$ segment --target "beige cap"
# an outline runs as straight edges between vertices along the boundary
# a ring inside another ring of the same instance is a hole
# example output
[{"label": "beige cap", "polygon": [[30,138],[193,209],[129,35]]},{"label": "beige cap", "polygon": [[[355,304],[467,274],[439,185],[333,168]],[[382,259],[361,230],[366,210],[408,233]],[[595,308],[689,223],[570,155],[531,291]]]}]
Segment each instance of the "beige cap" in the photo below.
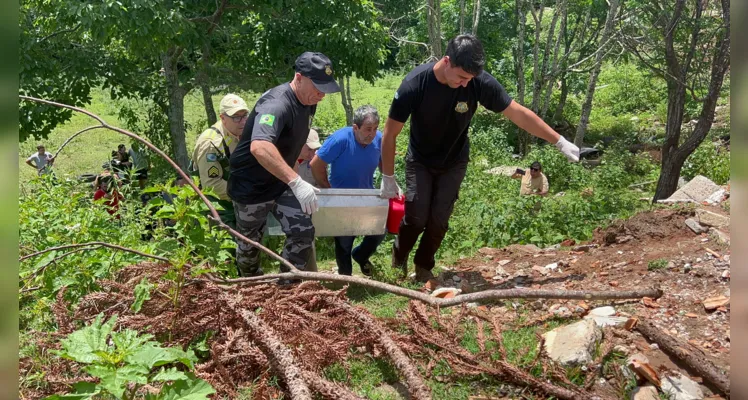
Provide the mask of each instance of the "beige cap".
[{"label": "beige cap", "polygon": [[233,116],[239,111],[244,110],[249,112],[246,102],[240,97],[234,94],[228,94],[220,101],[219,113],[228,115],[229,116]]},{"label": "beige cap", "polygon": [[319,135],[317,131],[311,128],[306,142],[307,146],[313,150],[321,147],[321,144],[319,140]]}]

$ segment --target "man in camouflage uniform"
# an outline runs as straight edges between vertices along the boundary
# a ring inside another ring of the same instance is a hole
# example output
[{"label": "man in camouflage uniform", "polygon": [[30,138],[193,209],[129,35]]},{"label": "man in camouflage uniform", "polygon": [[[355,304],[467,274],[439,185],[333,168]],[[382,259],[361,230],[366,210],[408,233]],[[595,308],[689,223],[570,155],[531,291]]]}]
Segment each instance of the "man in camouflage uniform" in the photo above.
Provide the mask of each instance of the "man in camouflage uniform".
[{"label": "man in camouflage uniform", "polygon": [[[321,101],[326,94],[341,91],[334,79],[331,60],[321,53],[306,52],[297,58],[295,65],[295,74],[291,82],[274,87],[262,95],[251,112],[240,142],[230,161],[231,173],[228,183],[228,194],[234,202],[239,232],[257,242],[261,241],[268,214],[272,212],[286,236],[285,245],[281,256],[299,269],[306,270],[315,232],[310,215],[318,209],[316,193],[320,190],[304,181],[293,168],[309,134],[317,103]],[[242,276],[262,275],[258,248],[238,240],[237,265]],[[287,271],[287,267],[281,265],[281,271]]]},{"label": "man in camouflage uniform", "polygon": [[249,114],[249,110],[245,101],[235,94],[228,94],[221,100],[219,110],[219,121],[204,131],[198,138],[192,156],[192,173],[199,176],[202,189],[210,188],[214,191],[216,196],[208,196],[211,200],[223,207],[218,213],[223,222],[236,230],[236,222],[233,204],[227,193],[227,185],[229,174],[229,159],[231,154],[237,147]]}]

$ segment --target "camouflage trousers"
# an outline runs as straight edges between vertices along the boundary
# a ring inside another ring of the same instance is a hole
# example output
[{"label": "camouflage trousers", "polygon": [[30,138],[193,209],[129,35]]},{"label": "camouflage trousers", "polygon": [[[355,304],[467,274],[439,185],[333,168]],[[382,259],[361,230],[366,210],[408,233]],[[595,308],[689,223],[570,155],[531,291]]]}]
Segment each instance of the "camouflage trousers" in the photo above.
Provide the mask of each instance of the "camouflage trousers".
[{"label": "camouflage trousers", "polygon": [[[256,204],[244,204],[234,201],[234,207],[238,231],[248,238],[259,243],[262,239],[268,214],[272,213],[276,219],[280,222],[282,230],[286,236],[286,240],[281,256],[292,263],[295,267],[301,270],[308,270],[306,266],[312,250],[315,230],[310,215],[305,214],[302,210],[300,204],[289,188],[278,199]],[[262,274],[260,263],[260,250],[254,246],[237,240],[237,248],[236,261],[239,272],[242,276],[252,276]],[[281,263],[281,272],[288,272],[288,268]]]}]

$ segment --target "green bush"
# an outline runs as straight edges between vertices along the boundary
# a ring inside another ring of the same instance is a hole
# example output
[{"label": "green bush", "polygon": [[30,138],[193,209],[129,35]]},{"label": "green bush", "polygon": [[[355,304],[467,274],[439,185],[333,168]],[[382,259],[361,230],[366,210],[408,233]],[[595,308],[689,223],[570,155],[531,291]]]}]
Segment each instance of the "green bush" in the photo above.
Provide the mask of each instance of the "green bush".
[{"label": "green bush", "polygon": [[668,260],[664,258],[662,258],[658,259],[652,260],[648,262],[648,271],[654,271],[663,269],[667,267],[668,261]]},{"label": "green bush", "polygon": [[724,148],[720,148],[711,141],[705,141],[685,160],[681,173],[685,180],[689,180],[698,175],[702,175],[721,185],[727,183],[730,178],[730,152],[725,150]]}]

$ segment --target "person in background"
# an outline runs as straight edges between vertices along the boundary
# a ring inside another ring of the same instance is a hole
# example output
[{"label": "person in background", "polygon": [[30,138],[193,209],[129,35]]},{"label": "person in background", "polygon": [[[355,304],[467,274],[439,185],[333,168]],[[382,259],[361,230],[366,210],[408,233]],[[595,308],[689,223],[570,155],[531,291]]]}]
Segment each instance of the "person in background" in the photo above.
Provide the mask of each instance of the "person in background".
[{"label": "person in background", "polygon": [[38,151],[26,159],[26,164],[36,169],[39,176],[50,173],[50,167],[54,164],[55,157],[45,151],[45,146],[40,144],[36,146]]},{"label": "person in background", "polygon": [[119,193],[118,184],[115,178],[111,176],[105,176],[97,180],[96,184],[97,186],[92,200],[97,201],[104,198],[104,204],[107,208],[107,212],[111,215],[115,215],[115,218],[119,220],[120,216],[117,212],[119,209],[119,203],[125,198]]},{"label": "person in background", "polygon": [[134,172],[134,179],[137,179],[141,189],[145,188],[148,177],[148,172],[150,169],[150,161],[144,145],[137,141],[135,141],[128,152],[129,157],[132,161]]},{"label": "person in background", "polygon": [[[382,133],[377,130],[380,119],[376,108],[370,105],[364,105],[355,110],[352,126],[342,128],[332,134],[311,161],[311,170],[320,188],[374,189],[373,175],[380,163]],[[352,259],[358,263],[363,274],[370,277],[374,267],[370,259],[386,235],[365,235],[360,245],[353,247],[356,236],[345,236],[335,237],[335,252],[339,275],[352,275]],[[327,169],[330,164],[330,175],[328,180]]]},{"label": "person in background", "polygon": [[229,159],[239,142],[248,119],[249,111],[247,104],[242,98],[234,94],[228,94],[222,98],[219,108],[219,120],[200,134],[196,142],[191,159],[191,173],[200,177],[200,189],[210,188],[215,192],[215,196],[209,196],[210,200],[220,205],[223,209],[218,212],[222,221],[232,228],[236,230],[236,220],[233,204],[228,195],[227,186],[230,173]]},{"label": "person in background", "polygon": [[537,160],[531,164],[529,171],[523,171],[518,169],[511,177],[515,179],[521,179],[520,195],[533,195],[546,196],[548,193],[549,187],[547,178],[542,171],[542,166]]}]

